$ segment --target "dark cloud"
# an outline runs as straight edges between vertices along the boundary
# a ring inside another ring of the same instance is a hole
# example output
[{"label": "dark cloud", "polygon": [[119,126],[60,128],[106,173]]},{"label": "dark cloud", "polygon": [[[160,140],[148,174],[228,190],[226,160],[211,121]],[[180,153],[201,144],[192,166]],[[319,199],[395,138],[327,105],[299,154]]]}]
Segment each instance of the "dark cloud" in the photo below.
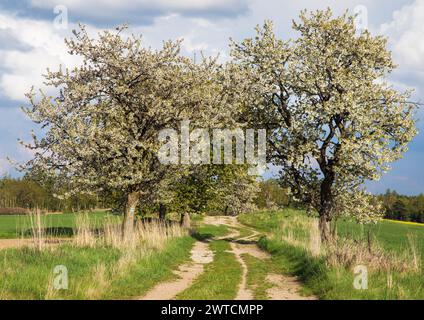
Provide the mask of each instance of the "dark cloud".
[{"label": "dark cloud", "polygon": [[29,17],[35,19],[52,20],[55,18],[54,7],[57,5],[65,5],[68,9],[68,17],[70,22],[79,22],[92,24],[102,27],[109,27],[124,23],[128,23],[136,25],[149,25],[153,24],[155,18],[173,14],[177,14],[182,16],[215,19],[236,17],[247,13],[249,10],[248,4],[246,0],[212,1],[206,1],[203,6],[201,0],[197,0],[192,2],[186,1],[142,1],[138,2],[132,1],[122,1],[112,5],[108,2],[103,3],[101,1],[92,2],[88,1],[83,4],[69,0],[64,0],[56,2],[51,0],[41,1],[24,0],[24,1],[3,0],[0,4],[0,10],[12,12],[21,17]]}]

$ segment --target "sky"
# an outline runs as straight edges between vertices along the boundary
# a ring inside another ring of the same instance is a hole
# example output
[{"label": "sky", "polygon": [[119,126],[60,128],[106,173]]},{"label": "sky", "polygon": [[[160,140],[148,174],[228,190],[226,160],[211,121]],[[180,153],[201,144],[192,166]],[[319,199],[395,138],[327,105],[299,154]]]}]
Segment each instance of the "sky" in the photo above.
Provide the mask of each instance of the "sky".
[{"label": "sky", "polygon": [[[164,39],[183,39],[183,53],[192,56],[201,51],[209,55],[219,55],[220,59],[228,59],[228,48],[229,38],[240,40],[254,34],[254,27],[267,19],[273,19],[277,35],[284,39],[295,38],[296,34],[291,30],[291,24],[302,9],[310,10],[332,8],[336,15],[347,11],[361,13],[362,23],[375,35],[380,34],[388,37],[388,44],[398,68],[390,77],[390,82],[400,90],[410,88],[415,90],[412,100],[424,103],[424,0],[364,0],[360,1],[314,0],[283,1],[279,0],[130,0],[113,1],[109,0],[1,0],[0,5],[0,174],[17,174],[8,162],[7,157],[19,162],[29,159],[31,155],[29,151],[20,146],[17,139],[29,140],[31,130],[37,128],[19,108],[27,104],[25,94],[32,86],[49,91],[43,84],[42,74],[49,68],[55,70],[60,66],[71,67],[77,65],[80,61],[67,53],[64,38],[71,36],[78,23],[84,23],[92,35],[104,29],[112,29],[124,23],[129,23],[129,32],[142,35],[144,44],[153,48],[160,47]],[[392,170],[379,181],[367,184],[367,190],[379,194],[389,188],[404,194],[418,194],[424,191],[424,134],[419,133],[412,142],[408,151],[402,159],[392,165]],[[418,129],[424,128],[424,113],[421,109],[418,113]]]}]

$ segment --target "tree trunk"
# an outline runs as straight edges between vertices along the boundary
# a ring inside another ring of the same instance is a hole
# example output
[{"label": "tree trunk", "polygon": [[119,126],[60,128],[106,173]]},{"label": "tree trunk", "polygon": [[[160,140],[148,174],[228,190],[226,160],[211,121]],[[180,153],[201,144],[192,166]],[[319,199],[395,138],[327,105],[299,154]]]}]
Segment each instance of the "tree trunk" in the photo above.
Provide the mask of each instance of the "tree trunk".
[{"label": "tree trunk", "polygon": [[162,203],[160,203],[159,206],[159,218],[161,221],[165,221],[167,210],[166,205],[165,205]]},{"label": "tree trunk", "polygon": [[322,242],[329,242],[331,238],[330,224],[329,217],[328,218],[326,214],[322,214],[320,211],[319,223],[319,227],[321,235],[321,238]]},{"label": "tree trunk", "polygon": [[224,215],[227,216],[228,214],[228,212],[229,206],[227,205],[224,210]]},{"label": "tree trunk", "polygon": [[127,201],[125,205],[123,222],[122,223],[122,237],[125,239],[131,239],[133,235],[134,231],[134,223],[135,211],[139,201],[140,196],[139,192],[130,192],[127,197]]},{"label": "tree trunk", "polygon": [[334,174],[329,174],[323,181],[321,185],[320,203],[319,216],[319,227],[321,234],[321,238],[323,242],[329,242],[331,239],[331,230],[330,226],[331,216],[333,205],[333,198],[331,188],[332,184],[334,180]]},{"label": "tree trunk", "polygon": [[180,224],[183,228],[189,229],[191,224],[190,219],[190,214],[188,213],[184,213],[181,215],[181,219]]}]

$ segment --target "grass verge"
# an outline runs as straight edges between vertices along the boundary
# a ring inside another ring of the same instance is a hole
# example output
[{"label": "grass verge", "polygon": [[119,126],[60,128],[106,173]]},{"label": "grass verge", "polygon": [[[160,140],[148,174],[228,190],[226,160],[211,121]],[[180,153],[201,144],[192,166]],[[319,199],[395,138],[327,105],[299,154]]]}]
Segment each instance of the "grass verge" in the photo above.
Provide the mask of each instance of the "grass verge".
[{"label": "grass verge", "polygon": [[223,225],[215,225],[205,224],[197,227],[192,236],[201,241],[207,240],[216,237],[221,237],[227,235],[230,231],[227,226]]},{"label": "grass verge", "polygon": [[214,254],[214,261],[206,265],[204,271],[191,287],[187,289],[177,296],[177,300],[231,300],[236,297],[238,286],[241,280],[241,266],[236,259],[233,253],[228,252],[231,248],[229,243],[223,240],[210,242],[210,247]]},{"label": "grass verge", "polygon": [[242,257],[248,269],[247,278],[247,286],[252,292],[255,300],[268,300],[267,290],[274,286],[266,279],[269,273],[278,273],[278,268],[273,264],[271,260],[266,259],[266,260],[256,258],[249,254],[243,254]]}]

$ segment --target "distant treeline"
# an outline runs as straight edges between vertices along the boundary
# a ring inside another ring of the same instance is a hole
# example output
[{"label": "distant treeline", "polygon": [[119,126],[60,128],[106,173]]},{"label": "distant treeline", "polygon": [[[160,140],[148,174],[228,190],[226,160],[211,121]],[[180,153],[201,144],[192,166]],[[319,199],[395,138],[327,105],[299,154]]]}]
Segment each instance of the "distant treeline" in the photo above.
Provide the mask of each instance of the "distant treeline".
[{"label": "distant treeline", "polygon": [[[413,196],[400,195],[395,191],[389,189],[383,194],[375,196],[383,203],[385,211],[385,218],[389,219],[424,223],[424,194]],[[302,205],[293,201],[287,192],[287,191],[281,188],[276,180],[269,179],[260,183],[260,191],[256,200],[256,205],[261,209],[267,209],[280,208],[290,206],[295,206],[300,208],[304,207]]]},{"label": "distant treeline", "polygon": [[[86,210],[90,210],[95,208],[118,207],[119,204],[116,196],[110,194],[98,195],[74,195],[66,199],[59,199],[55,194],[60,194],[62,190],[56,190],[53,181],[44,180],[41,182],[36,179],[28,177],[18,178],[13,178],[5,176],[0,179],[0,208],[18,208],[31,209],[38,207],[43,210],[52,211],[72,212]],[[387,190],[385,194],[376,196],[382,201],[386,212],[385,217],[391,219],[406,221],[411,221],[424,223],[424,193],[417,196],[409,196],[401,195],[391,190]],[[259,182],[259,188],[253,203],[260,209],[273,210],[291,206],[300,206],[292,200],[287,191],[280,186],[277,180],[270,179]],[[157,211],[157,208],[151,208],[147,211]],[[11,213],[18,212],[15,209]],[[170,206],[170,210],[175,209]],[[5,213],[4,209],[0,213]]]},{"label": "distant treeline", "polygon": [[424,193],[416,196],[411,196],[401,195],[396,192],[389,189],[386,193],[378,196],[378,197],[382,202],[385,208],[386,213],[385,217],[389,219],[399,220],[406,221],[410,221],[424,223]]},{"label": "distant treeline", "polygon": [[[61,190],[56,190],[53,186],[53,181],[44,181],[42,183],[28,177],[18,178],[13,178],[5,176],[0,179],[0,208],[11,208],[10,213],[19,213],[26,212],[15,208],[21,208],[30,210],[37,208],[47,211],[55,211],[72,212],[93,209],[97,207],[104,207],[102,199],[97,196],[82,195],[72,196],[66,199],[60,199],[54,195],[59,194]],[[8,213],[4,209],[0,213]]]},{"label": "distant treeline", "polygon": [[[29,210],[36,208],[47,211],[75,212],[97,208],[119,208],[120,204],[119,195],[109,194],[91,196],[87,195],[74,195],[66,199],[60,199],[55,195],[63,193],[64,190],[57,190],[53,180],[39,179],[27,176],[20,178],[14,178],[7,176],[0,177],[0,214],[22,214]],[[271,210],[286,207],[290,205],[290,198],[285,190],[281,188],[276,180],[269,180],[259,182],[257,194],[254,198],[254,203],[257,208]],[[203,207],[209,210],[220,207],[213,202],[223,203],[222,198],[219,202],[212,199],[202,199],[201,195],[194,199],[189,199],[186,197],[196,197],[196,194],[204,195],[203,185],[198,182],[194,184],[186,183],[183,189],[189,188],[190,192],[183,193],[180,198],[185,198],[194,209],[190,211],[204,212]],[[159,205],[144,205],[143,212],[152,213],[158,210]],[[180,209],[173,205],[168,203],[168,211]],[[184,199],[178,199],[179,204]],[[220,198],[218,194],[216,198]]]}]

